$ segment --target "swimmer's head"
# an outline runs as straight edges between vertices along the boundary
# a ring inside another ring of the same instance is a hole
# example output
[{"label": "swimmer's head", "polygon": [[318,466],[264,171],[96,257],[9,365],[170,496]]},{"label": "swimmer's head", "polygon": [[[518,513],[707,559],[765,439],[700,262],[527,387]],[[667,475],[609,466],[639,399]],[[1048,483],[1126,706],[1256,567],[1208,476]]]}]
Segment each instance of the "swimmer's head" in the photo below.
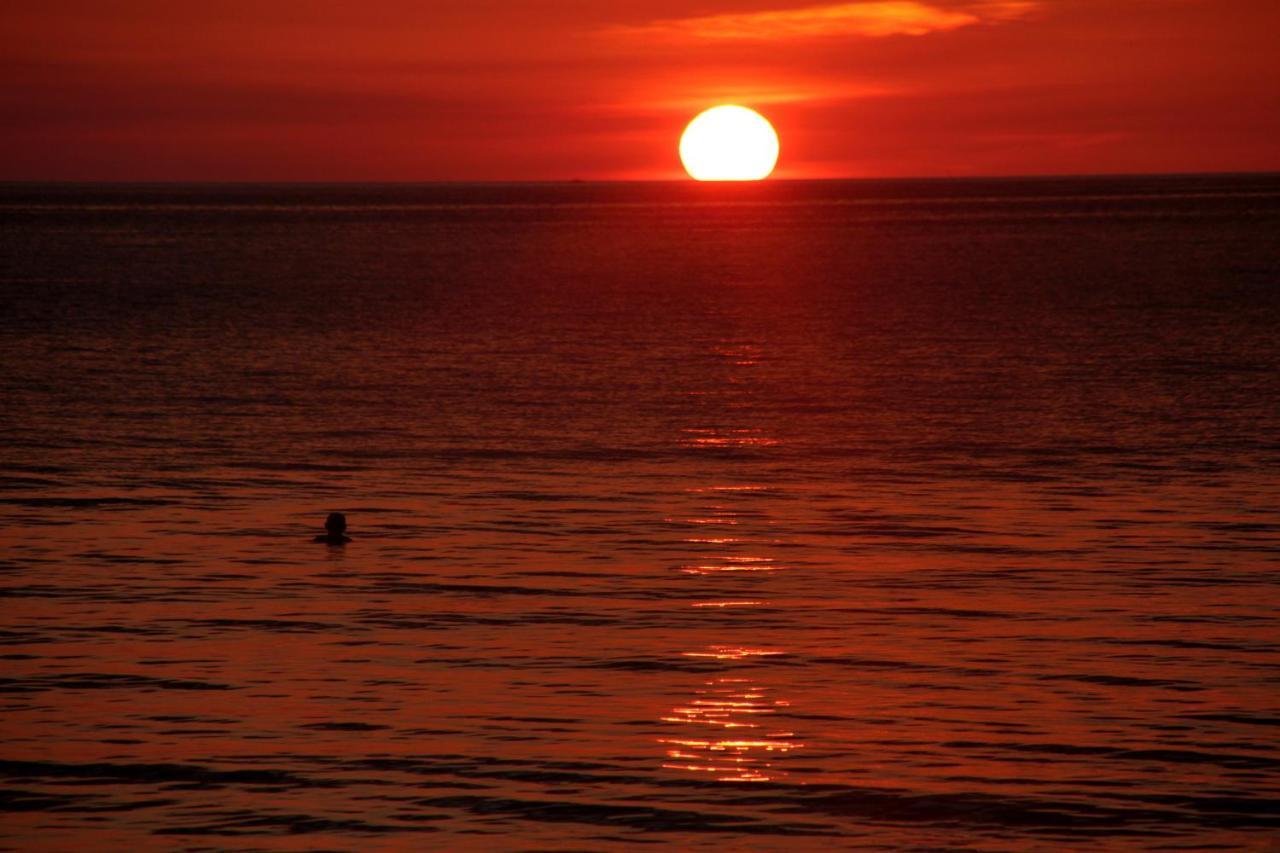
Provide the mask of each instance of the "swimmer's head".
[{"label": "swimmer's head", "polygon": [[343,534],[347,526],[347,523],[344,515],[338,512],[334,512],[329,514],[324,526],[329,533],[336,536]]}]

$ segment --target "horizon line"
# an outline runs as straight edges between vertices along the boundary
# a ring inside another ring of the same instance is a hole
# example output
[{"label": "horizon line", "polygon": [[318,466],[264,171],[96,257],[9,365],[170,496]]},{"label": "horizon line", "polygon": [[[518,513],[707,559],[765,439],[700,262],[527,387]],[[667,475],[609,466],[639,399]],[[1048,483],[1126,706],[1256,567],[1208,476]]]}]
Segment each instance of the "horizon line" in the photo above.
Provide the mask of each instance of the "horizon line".
[{"label": "horizon line", "polygon": [[956,181],[1057,180],[1116,178],[1264,177],[1280,176],[1280,168],[1265,170],[1229,170],[1154,172],[1007,173],[984,175],[917,175],[765,178],[757,181],[698,181],[689,177],[661,178],[451,179],[382,179],[370,180],[348,179],[333,180],[313,179],[82,179],[0,178],[0,187],[31,186],[298,186],[478,186],[605,184],[627,185],[650,184],[675,184],[727,186],[816,183],[901,181],[905,182]]}]

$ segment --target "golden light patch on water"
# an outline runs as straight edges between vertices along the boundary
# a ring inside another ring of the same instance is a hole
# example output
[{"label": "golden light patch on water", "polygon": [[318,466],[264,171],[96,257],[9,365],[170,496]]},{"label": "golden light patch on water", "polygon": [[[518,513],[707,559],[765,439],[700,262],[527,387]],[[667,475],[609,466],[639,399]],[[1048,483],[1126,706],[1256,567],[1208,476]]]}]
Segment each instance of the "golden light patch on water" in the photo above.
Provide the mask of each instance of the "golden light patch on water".
[{"label": "golden light patch on water", "polygon": [[739,572],[772,572],[784,568],[771,558],[750,556],[726,556],[711,562],[682,566],[680,570],[687,574],[709,574]]},{"label": "golden light patch on water", "polygon": [[738,660],[756,657],[766,657],[782,655],[784,651],[731,646],[712,646],[706,651],[697,652],[693,651],[683,652],[681,656],[697,658],[711,658],[721,660]]},{"label": "golden light patch on water", "polygon": [[[719,781],[767,781],[782,775],[773,765],[772,759],[804,747],[790,731],[761,731],[766,719],[790,704],[784,700],[769,700],[766,689],[753,680],[724,677],[707,681],[691,702],[673,708],[671,713],[661,718],[663,722],[710,730],[702,735],[659,738],[658,742],[667,747],[664,768],[715,775]],[[751,736],[729,735],[730,731],[753,730]],[[737,650],[747,652],[762,653],[758,650]]]},{"label": "golden light patch on water", "polygon": [[733,525],[741,523],[733,518],[710,517],[675,518],[668,517],[663,520],[670,523],[680,523],[700,525],[710,525],[714,524]]},{"label": "golden light patch on water", "polygon": [[699,494],[706,493],[713,493],[756,492],[767,491],[771,487],[755,485],[716,485],[718,486],[696,487],[692,487],[685,490],[686,492]]},{"label": "golden light patch on water", "polygon": [[763,361],[764,350],[761,346],[753,344],[731,345],[721,346],[714,349],[714,354],[739,366],[754,366],[759,364]]},{"label": "golden light patch on water", "polygon": [[777,439],[762,435],[760,430],[747,428],[726,430],[721,430],[698,428],[689,428],[682,431],[687,435],[680,443],[690,447],[716,447],[725,448],[748,447],[764,447],[775,446],[779,444]]}]

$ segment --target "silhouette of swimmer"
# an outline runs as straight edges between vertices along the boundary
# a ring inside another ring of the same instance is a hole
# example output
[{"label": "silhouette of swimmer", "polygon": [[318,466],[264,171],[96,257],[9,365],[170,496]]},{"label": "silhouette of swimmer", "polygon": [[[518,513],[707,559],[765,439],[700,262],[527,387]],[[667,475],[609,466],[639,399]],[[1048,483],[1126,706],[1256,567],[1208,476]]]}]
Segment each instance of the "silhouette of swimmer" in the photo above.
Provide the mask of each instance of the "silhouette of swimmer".
[{"label": "silhouette of swimmer", "polygon": [[352,540],[344,534],[347,524],[345,516],[337,511],[329,514],[325,523],[327,534],[314,537],[313,542],[321,542],[331,545],[344,545]]}]

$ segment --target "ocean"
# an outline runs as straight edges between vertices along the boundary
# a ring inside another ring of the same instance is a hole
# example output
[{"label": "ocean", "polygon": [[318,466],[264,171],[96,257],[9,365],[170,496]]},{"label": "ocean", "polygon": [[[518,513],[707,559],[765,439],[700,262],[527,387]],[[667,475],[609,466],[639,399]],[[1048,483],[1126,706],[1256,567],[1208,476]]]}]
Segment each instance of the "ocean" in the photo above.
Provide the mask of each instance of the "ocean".
[{"label": "ocean", "polygon": [[[0,846],[25,850],[611,850],[643,845],[680,850],[1272,849],[1280,830],[1280,514],[1280,175],[822,182],[325,186],[0,185]],[[353,542],[341,548],[313,542],[330,511],[345,512]]]}]

